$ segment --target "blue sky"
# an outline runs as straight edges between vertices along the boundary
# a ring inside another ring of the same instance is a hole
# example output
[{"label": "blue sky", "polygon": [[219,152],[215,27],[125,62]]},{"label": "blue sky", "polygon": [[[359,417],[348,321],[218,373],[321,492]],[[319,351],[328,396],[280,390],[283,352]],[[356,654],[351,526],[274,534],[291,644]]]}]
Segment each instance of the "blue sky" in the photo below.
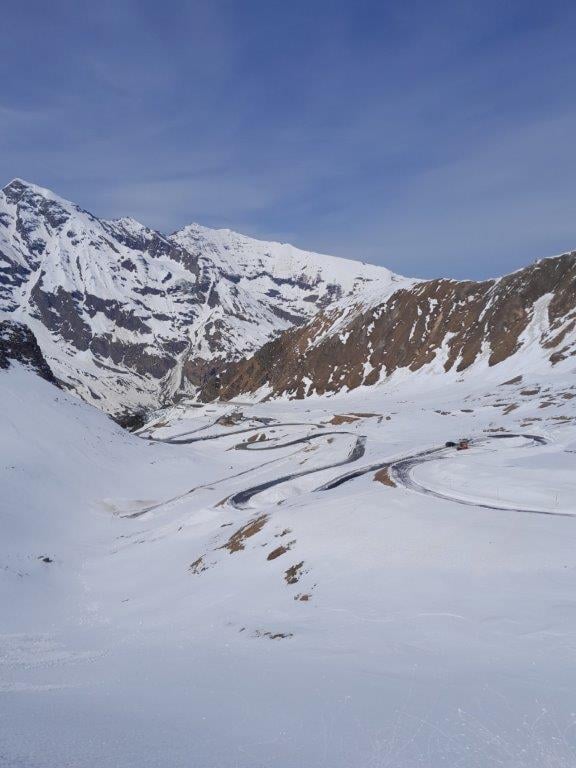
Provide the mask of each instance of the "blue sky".
[{"label": "blue sky", "polygon": [[515,269],[534,259],[576,247],[576,6],[572,3],[493,0],[448,2],[341,0],[136,1],[31,0],[3,5],[0,66],[0,177],[4,183],[17,176],[51,188],[101,216],[131,215],[166,232],[192,221],[231,228],[259,237],[288,241],[307,248],[382,264],[406,275],[484,278]]}]

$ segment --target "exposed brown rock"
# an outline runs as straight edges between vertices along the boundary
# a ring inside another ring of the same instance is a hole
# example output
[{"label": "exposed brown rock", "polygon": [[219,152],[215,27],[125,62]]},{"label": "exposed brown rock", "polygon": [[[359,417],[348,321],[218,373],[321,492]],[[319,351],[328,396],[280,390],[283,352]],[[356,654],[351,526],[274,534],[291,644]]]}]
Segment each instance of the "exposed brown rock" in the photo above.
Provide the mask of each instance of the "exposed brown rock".
[{"label": "exposed brown rock", "polygon": [[302,560],[301,562],[293,565],[285,571],[285,580],[289,585],[294,584],[298,582],[302,575],[302,571],[304,563]]},{"label": "exposed brown rock", "polygon": [[338,426],[344,424],[352,423],[358,421],[358,417],[354,415],[349,415],[337,414],[330,419],[328,423]]},{"label": "exposed brown rock", "polygon": [[247,443],[251,443],[265,441],[267,436],[263,433],[256,433],[251,436],[251,437],[247,439]]},{"label": "exposed brown rock", "polygon": [[240,412],[235,412],[231,414],[226,414],[220,417],[215,422],[221,426],[228,427],[234,426],[243,420],[243,414]]},{"label": "exposed brown rock", "polygon": [[391,487],[396,487],[396,483],[392,479],[389,474],[389,471],[387,467],[384,467],[376,472],[373,477],[374,481],[380,482],[384,485]]},{"label": "exposed brown rock", "polygon": [[[520,338],[534,316],[536,302],[552,295],[548,308],[549,329],[542,332],[539,343],[549,351],[552,362],[558,362],[576,353],[576,341],[570,328],[576,325],[576,252],[544,260],[500,279],[481,282],[445,280],[430,280],[397,290],[382,304],[349,312],[346,321],[338,326],[338,332],[329,333],[328,329],[338,318],[338,310],[333,307],[301,327],[291,329],[265,345],[250,358],[227,366],[221,374],[217,395],[224,399],[231,399],[266,385],[276,394],[285,394],[295,398],[372,384],[402,367],[415,372],[442,354],[444,370],[464,371],[477,361],[483,350],[488,350],[488,363],[492,366],[504,361],[521,348]],[[520,373],[506,383],[520,383],[523,377]],[[368,375],[363,374],[367,362],[374,368]],[[216,392],[201,392],[204,399],[210,399]]]},{"label": "exposed brown rock", "polygon": [[293,542],[291,542],[287,545],[282,545],[276,548],[268,554],[267,558],[268,562],[276,559],[289,551]]},{"label": "exposed brown rock", "polygon": [[225,544],[218,549],[227,549],[231,554],[245,549],[245,543],[247,539],[257,534],[264,526],[268,519],[268,515],[264,514],[251,520],[234,532]]}]

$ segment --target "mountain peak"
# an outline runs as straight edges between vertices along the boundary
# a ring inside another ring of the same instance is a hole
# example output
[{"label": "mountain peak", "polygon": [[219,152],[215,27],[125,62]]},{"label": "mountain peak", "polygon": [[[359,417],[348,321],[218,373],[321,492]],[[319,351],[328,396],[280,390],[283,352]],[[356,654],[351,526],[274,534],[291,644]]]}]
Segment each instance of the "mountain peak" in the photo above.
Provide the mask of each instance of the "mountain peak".
[{"label": "mountain peak", "polygon": [[66,199],[49,189],[20,178],[14,178],[1,190],[6,201],[13,205],[23,205],[28,209],[34,211],[41,211],[60,209],[68,214],[75,212],[88,213],[74,203]]},{"label": "mountain peak", "polygon": [[123,229],[127,233],[135,234],[150,233],[155,231],[131,216],[124,216],[108,220],[106,222],[114,227]]},{"label": "mountain peak", "polygon": [[16,177],[3,187],[2,190],[5,193],[9,192],[18,193],[22,193],[28,191],[35,194],[38,194],[44,197],[59,198],[56,194],[50,190],[18,177]]}]

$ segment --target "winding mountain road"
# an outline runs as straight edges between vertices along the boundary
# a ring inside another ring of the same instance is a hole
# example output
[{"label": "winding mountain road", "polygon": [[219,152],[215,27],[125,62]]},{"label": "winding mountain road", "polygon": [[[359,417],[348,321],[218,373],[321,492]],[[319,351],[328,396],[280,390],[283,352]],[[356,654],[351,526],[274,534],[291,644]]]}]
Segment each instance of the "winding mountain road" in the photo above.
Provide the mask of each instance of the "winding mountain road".
[{"label": "winding mountain road", "polygon": [[143,439],[154,442],[158,442],[176,445],[187,445],[207,441],[220,439],[238,434],[242,434],[255,431],[260,431],[267,427],[272,427],[277,428],[291,426],[302,426],[320,428],[324,425],[307,422],[266,423],[263,427],[263,423],[272,421],[267,419],[257,426],[248,427],[237,430],[182,439],[179,438],[207,429],[212,426],[218,426],[218,421],[191,432],[183,433],[166,438],[143,437]]},{"label": "winding mountain road", "polygon": [[[228,504],[238,509],[246,509],[253,498],[266,490],[293,480],[356,462],[365,454],[367,437],[348,431],[323,431],[324,425],[307,422],[290,422],[276,423],[269,419],[257,419],[266,425],[253,426],[222,433],[185,437],[186,433],[167,438],[143,438],[175,445],[186,445],[253,432],[272,427],[277,428],[298,426],[320,429],[321,431],[283,442],[278,438],[259,440],[245,440],[235,445],[235,449],[255,452],[281,449],[312,442],[324,438],[345,435],[356,437],[354,446],[345,459],[303,471],[288,473],[251,486],[230,495],[227,500]],[[468,499],[430,488],[413,478],[412,473],[415,467],[430,461],[444,460],[454,456],[454,449],[441,446],[427,449],[397,458],[390,458],[358,468],[336,477],[316,488],[313,492],[329,491],[361,476],[386,468],[391,478],[396,485],[410,491],[463,505],[501,511],[509,511],[533,514],[575,517],[576,513],[561,512],[511,505],[497,504],[481,499]],[[529,444],[545,445],[549,441],[541,435],[505,433],[476,438],[470,441],[471,447],[478,447],[492,442],[516,438],[526,439]],[[135,515],[136,516],[162,505],[156,505]],[[238,474],[243,475],[259,468],[255,467]]]},{"label": "winding mountain road", "polygon": [[[315,473],[356,461],[364,455],[366,438],[347,431],[322,431],[311,435],[304,436],[285,442],[275,442],[281,438],[268,439],[264,441],[245,441],[234,446],[235,450],[259,451],[276,450],[310,442],[324,437],[350,435],[356,436],[356,443],[346,459],[316,468],[278,477],[234,494],[228,498],[228,503],[239,509],[244,509],[250,498],[267,489],[295,478]],[[141,437],[150,441],[178,445],[185,445],[263,430],[262,425],[233,431],[187,438],[183,440],[174,438],[182,437],[186,434],[193,434],[206,428],[168,438]],[[237,474],[209,483],[204,486],[198,486],[182,494],[150,506],[126,516],[130,518],[137,518],[174,502],[180,501],[201,487],[210,487],[249,473],[273,463],[271,461],[243,471]],[[302,426],[322,429],[324,425],[308,422],[297,422],[277,423],[270,419],[256,419],[270,427]]]},{"label": "winding mountain road", "polygon": [[[228,498],[228,503],[232,506],[238,509],[246,509],[248,502],[256,495],[277,485],[299,478],[355,462],[365,454],[366,436],[356,436],[356,441],[354,446],[347,457],[341,461],[332,463],[300,472],[292,473],[260,483],[247,489],[237,492]],[[318,437],[322,437],[328,434],[351,434],[344,432],[338,433],[327,433],[306,437],[281,446],[276,446],[265,448],[269,450],[276,447],[284,447],[295,444],[299,442],[307,442]]]},{"label": "winding mountain road", "polygon": [[[412,476],[412,470],[417,466],[429,461],[442,460],[450,457],[449,449],[436,449],[402,459],[389,465],[389,475],[396,484],[406,489],[437,498],[454,502],[466,506],[501,511],[510,511],[531,514],[572,517],[576,517],[576,513],[558,512],[509,504],[497,504],[481,499],[468,499],[433,489],[415,480]],[[509,438],[525,438],[531,443],[543,445],[548,442],[543,436],[524,434],[507,434],[505,435],[495,435],[488,438],[480,438],[472,441],[470,445],[482,445],[488,441]]]},{"label": "winding mountain road", "polygon": [[[443,447],[435,447],[399,459],[375,463],[342,475],[319,487],[315,491],[325,491],[338,487],[351,480],[371,472],[385,468],[389,470],[390,478],[399,486],[411,491],[453,502],[463,505],[501,511],[510,511],[530,514],[551,515],[570,517],[575,517],[576,513],[558,512],[514,505],[495,504],[481,499],[474,500],[466,499],[430,488],[412,478],[412,470],[416,467],[427,462],[447,459],[454,455],[454,449]],[[531,444],[544,445],[549,442],[544,436],[522,433],[495,435],[475,439],[470,442],[470,446],[480,446],[491,441],[518,438],[526,439]]]}]

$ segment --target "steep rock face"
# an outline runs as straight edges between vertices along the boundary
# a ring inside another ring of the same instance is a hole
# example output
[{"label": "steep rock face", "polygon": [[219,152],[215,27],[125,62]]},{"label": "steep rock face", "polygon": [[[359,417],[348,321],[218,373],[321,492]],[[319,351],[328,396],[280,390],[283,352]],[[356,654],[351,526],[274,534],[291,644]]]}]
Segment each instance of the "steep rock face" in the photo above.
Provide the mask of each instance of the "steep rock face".
[{"label": "steep rock face", "polygon": [[576,252],[541,261],[500,279],[481,282],[442,280],[431,280],[400,288],[384,300],[366,304],[345,302],[318,315],[303,327],[291,330],[264,346],[248,359],[228,366],[218,380],[203,388],[201,395],[206,401],[218,397],[229,399],[262,389],[262,396],[286,395],[297,398],[374,384],[399,371],[412,374],[432,369],[440,373],[463,375],[482,366],[493,367],[507,360],[512,360],[519,373],[534,367],[553,366],[576,356]]},{"label": "steep rock face", "polygon": [[385,291],[400,278],[383,268],[300,250],[290,245],[256,240],[228,230],[213,230],[197,225],[190,225],[171,236],[171,240],[181,246],[198,263],[205,300],[202,316],[194,329],[195,360],[211,361],[217,358],[225,360],[247,355],[287,328],[304,324],[320,310],[345,297],[359,296],[370,287]]},{"label": "steep rock face", "polygon": [[[171,369],[175,355],[183,351],[187,346],[181,330],[194,299],[184,283],[194,271],[194,264],[184,271],[179,265],[185,254],[161,235],[132,221],[104,222],[48,191],[20,181],[13,181],[0,194],[0,250],[3,274],[9,278],[4,282],[0,308],[26,323],[32,328],[45,355],[58,378],[84,398],[112,412],[140,401],[152,403],[156,397],[159,379]],[[171,269],[175,276],[166,281],[162,294],[153,286],[168,276]],[[168,303],[183,308],[180,313],[165,311]]]},{"label": "steep rock face", "polygon": [[45,189],[15,179],[0,192],[0,312],[29,324],[58,379],[85,399],[113,414],[155,406],[182,391],[190,391],[212,379],[225,363],[249,355],[280,332],[309,320],[320,309],[378,283],[384,292],[397,278],[386,269],[301,251],[291,246],[257,241],[226,230],[210,230],[194,224],[168,237],[131,219],[104,221]]},{"label": "steep rock face", "polygon": [[9,320],[0,320],[0,369],[8,369],[13,362],[20,363],[47,381],[57,386],[59,385],[44,357],[34,335],[26,325]]}]

